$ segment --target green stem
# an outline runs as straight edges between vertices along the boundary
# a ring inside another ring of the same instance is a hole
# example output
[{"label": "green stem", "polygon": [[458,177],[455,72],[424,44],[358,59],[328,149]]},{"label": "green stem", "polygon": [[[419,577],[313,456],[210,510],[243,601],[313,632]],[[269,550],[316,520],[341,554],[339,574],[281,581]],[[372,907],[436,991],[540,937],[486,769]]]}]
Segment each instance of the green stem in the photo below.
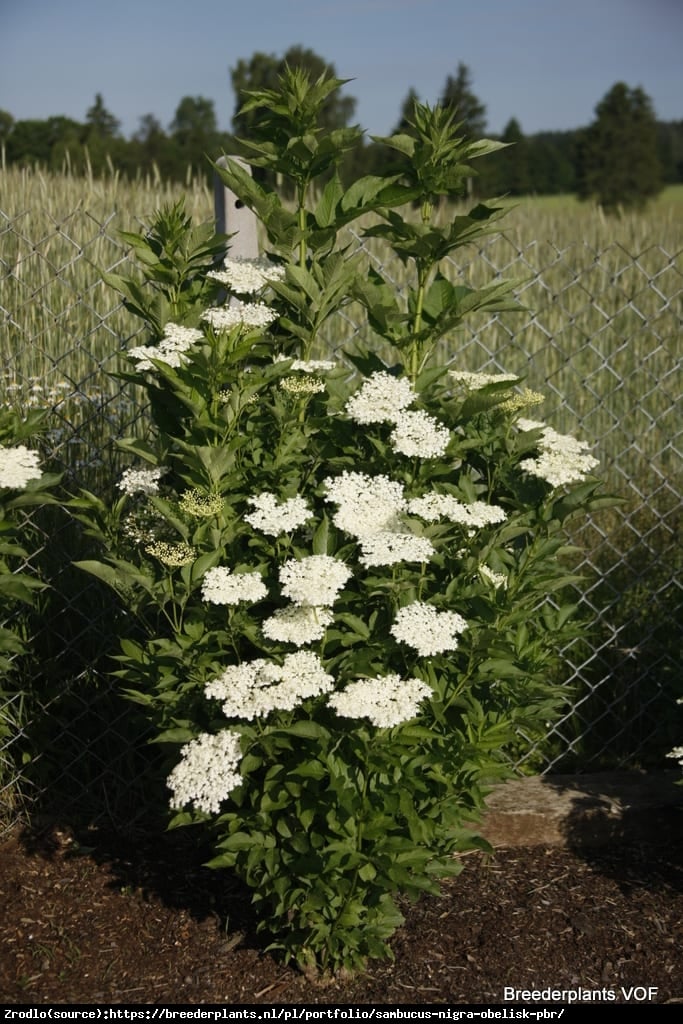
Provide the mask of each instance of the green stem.
[{"label": "green stem", "polygon": [[299,183],[298,190],[298,223],[301,236],[299,242],[299,265],[301,269],[306,269],[306,241],[305,237],[306,221],[306,205],[307,183],[304,181]]},{"label": "green stem", "polygon": [[412,328],[413,340],[411,348],[410,365],[410,376],[413,383],[416,381],[419,370],[419,345],[416,336],[420,331],[422,327],[422,317],[426,287],[430,267],[425,267],[420,265],[418,268],[418,283],[415,312]]}]

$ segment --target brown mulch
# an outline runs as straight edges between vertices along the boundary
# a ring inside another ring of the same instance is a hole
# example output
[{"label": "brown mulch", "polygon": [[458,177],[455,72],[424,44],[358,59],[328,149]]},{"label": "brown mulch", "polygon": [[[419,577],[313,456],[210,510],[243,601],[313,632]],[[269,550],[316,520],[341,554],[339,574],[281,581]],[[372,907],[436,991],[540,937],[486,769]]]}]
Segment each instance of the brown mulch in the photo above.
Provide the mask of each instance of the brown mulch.
[{"label": "brown mulch", "polygon": [[[444,885],[443,894],[403,908],[407,920],[391,941],[395,960],[370,963],[366,974],[323,984],[310,981],[263,950],[267,942],[256,935],[248,894],[225,873],[206,870],[182,833],[174,833],[146,846],[95,830],[79,839],[54,827],[41,835],[14,832],[0,843],[0,1000],[6,1004],[154,1003],[171,1004],[440,1004],[503,1003],[506,988],[611,990],[620,1003],[631,986],[656,987],[655,1003],[683,1001],[683,862],[680,845],[666,842],[667,821],[658,823],[657,843],[625,840],[600,848],[524,847],[466,856],[462,873]],[[672,822],[671,836],[680,834],[678,822]]]}]

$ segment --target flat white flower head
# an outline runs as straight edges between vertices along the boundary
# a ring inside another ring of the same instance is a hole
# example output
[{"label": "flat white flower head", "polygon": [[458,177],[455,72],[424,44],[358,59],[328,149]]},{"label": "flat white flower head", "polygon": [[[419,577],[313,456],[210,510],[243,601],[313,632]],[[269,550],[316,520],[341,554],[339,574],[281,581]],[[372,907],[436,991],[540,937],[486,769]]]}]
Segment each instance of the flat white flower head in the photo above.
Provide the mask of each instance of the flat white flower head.
[{"label": "flat white flower head", "polygon": [[242,602],[255,602],[264,598],[267,594],[267,588],[258,572],[236,573],[225,567],[215,567],[208,570],[204,576],[202,586],[202,598],[210,603],[232,605]]},{"label": "flat white flower head", "polygon": [[20,445],[8,449],[0,444],[0,486],[8,488],[20,489],[25,487],[30,480],[37,479],[42,475],[39,463],[39,454]]},{"label": "flat white flower head", "polygon": [[418,601],[399,609],[390,631],[397,640],[414,648],[420,656],[425,657],[436,655],[445,651],[458,649],[458,636],[467,628],[467,621],[457,613],[449,611],[440,612],[427,603]]},{"label": "flat white flower head", "polygon": [[477,529],[485,526],[502,522],[506,519],[506,511],[500,506],[479,501],[467,503],[462,502],[450,494],[441,494],[432,492],[410,500],[408,504],[408,511],[412,514],[431,522],[444,518],[471,529]]},{"label": "flat white flower head", "polygon": [[223,268],[217,271],[210,271],[207,276],[219,281],[236,294],[252,294],[259,291],[272,282],[282,280],[285,275],[285,268],[262,257],[254,259],[227,256],[224,261]]},{"label": "flat white flower head", "polygon": [[677,759],[680,766],[683,767],[683,746],[677,746],[667,753],[666,757]]},{"label": "flat white flower head", "polygon": [[397,378],[384,371],[374,373],[364,381],[360,388],[346,403],[345,410],[350,417],[360,424],[366,424],[382,422],[394,422],[398,414],[409,406],[417,398],[408,378]]},{"label": "flat white flower head", "polygon": [[341,476],[323,480],[328,502],[338,505],[338,510],[333,516],[333,521],[336,526],[355,537],[363,537],[369,534],[398,528],[400,515],[406,508],[403,485],[384,475],[371,476],[361,473],[344,471]]},{"label": "flat white flower head", "polygon": [[468,390],[479,390],[493,383],[517,383],[519,379],[516,375],[503,373],[491,374],[480,372],[457,371],[451,370],[448,375],[456,382]]},{"label": "flat white flower head", "polygon": [[272,710],[293,710],[304,700],[332,690],[334,686],[334,678],[324,670],[322,663],[316,654],[307,650],[286,655],[281,666],[262,659],[228,667],[223,674],[206,685],[205,692],[207,697],[221,701],[223,713],[229,718],[251,719],[267,716]]},{"label": "flat white flower head", "polygon": [[[337,365],[336,361],[326,360],[306,360],[294,359],[291,366],[291,370],[301,372],[308,374],[318,374],[333,371]],[[286,361],[290,358],[283,355],[277,355],[274,360],[275,363]]]},{"label": "flat white flower head", "polygon": [[138,370],[154,370],[153,359],[172,367],[177,368],[187,363],[186,353],[194,345],[203,339],[203,333],[200,329],[186,327],[169,322],[164,328],[165,332],[164,336],[156,346],[138,346],[128,351],[128,356],[136,361]]},{"label": "flat white flower head", "polygon": [[444,454],[450,440],[450,432],[434,418],[424,411],[420,410],[414,411],[401,412],[395,419],[395,426],[390,436],[390,442],[395,451],[408,457],[435,458]]},{"label": "flat white flower head", "polygon": [[299,560],[289,560],[281,567],[279,576],[282,587],[282,593],[297,605],[320,607],[332,605],[337,598],[339,593],[352,575],[351,570],[342,562],[329,555],[312,555]]},{"label": "flat white flower head", "polygon": [[137,493],[142,493],[146,495],[157,495],[159,491],[159,482],[162,475],[167,472],[166,467],[156,467],[149,469],[125,469],[118,483],[118,489],[131,496]]},{"label": "flat white flower head", "polygon": [[394,565],[403,562],[427,562],[436,551],[429,539],[412,534],[389,531],[379,531],[374,533],[365,535],[360,538],[361,550],[359,561],[366,567]]},{"label": "flat white flower head", "polygon": [[377,728],[392,728],[412,719],[418,714],[421,702],[432,694],[431,688],[421,680],[415,679],[402,680],[397,673],[382,677],[361,679],[351,683],[342,691],[335,692],[328,699],[328,703],[340,717],[355,718],[368,718]]},{"label": "flat white flower head", "polygon": [[278,316],[276,311],[262,303],[245,303],[238,300],[233,300],[230,305],[210,308],[203,313],[201,319],[207,322],[216,330],[228,330],[238,326],[263,329],[269,326]]},{"label": "flat white flower head", "polygon": [[589,445],[571,436],[557,433],[554,429],[536,421],[520,419],[517,426],[523,431],[542,430],[539,444],[540,454],[535,458],[528,458],[520,462],[520,468],[532,475],[544,480],[554,488],[583,481],[590,472],[599,465],[599,460],[589,454]]},{"label": "flat white flower head", "polygon": [[480,565],[478,570],[481,577],[488,583],[497,589],[501,587],[506,590],[508,582],[508,578],[505,574],[496,572],[486,565]]},{"label": "flat white flower head", "polygon": [[245,521],[258,530],[270,536],[277,536],[282,533],[288,533],[305,524],[312,517],[312,513],[304,498],[296,497],[279,502],[274,494],[270,492],[263,492],[249,500],[249,504],[253,506],[255,511],[245,515]]},{"label": "flat white flower head", "polygon": [[320,640],[324,637],[327,626],[333,622],[333,614],[328,608],[305,605],[292,605],[277,611],[262,623],[262,632],[267,638],[278,642],[291,643],[299,647]]},{"label": "flat white flower head", "polygon": [[242,781],[238,770],[241,759],[240,738],[238,733],[226,729],[214,735],[202,734],[182,747],[180,761],[168,776],[167,783],[173,794],[170,806],[179,810],[192,803],[197,810],[210,814],[219,814],[221,804]]}]

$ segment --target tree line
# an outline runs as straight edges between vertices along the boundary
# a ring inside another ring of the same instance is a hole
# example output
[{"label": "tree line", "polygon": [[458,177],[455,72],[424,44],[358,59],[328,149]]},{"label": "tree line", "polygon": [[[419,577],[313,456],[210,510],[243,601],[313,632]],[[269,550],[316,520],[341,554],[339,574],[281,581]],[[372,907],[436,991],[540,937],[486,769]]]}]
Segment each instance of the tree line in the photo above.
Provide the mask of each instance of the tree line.
[{"label": "tree line", "polygon": [[[103,96],[98,92],[82,123],[60,115],[41,120],[15,120],[9,112],[0,110],[0,143],[5,164],[36,165],[57,171],[100,174],[115,171],[129,179],[152,173],[165,180],[184,181],[212,176],[208,158],[235,151],[235,137],[249,139],[256,113],[242,108],[249,89],[275,88],[284,67],[304,67],[314,79],[324,72],[336,76],[336,68],[310,49],[294,46],[281,57],[258,52],[229,70],[235,99],[231,133],[219,131],[214,101],[202,96],[183,96],[169,125],[164,127],[152,112],[140,117],[138,128],[129,139],[122,136],[118,119],[107,109]],[[641,87],[632,88],[619,81],[597,104],[593,123],[573,131],[542,132],[526,136],[518,119],[511,118],[499,138],[510,145],[484,164],[473,186],[478,196],[576,193],[585,198],[595,198],[607,208],[638,204],[657,194],[664,184],[683,182],[683,121],[658,122],[651,101]],[[438,103],[451,110],[469,138],[496,137],[487,132],[486,108],[474,91],[470,69],[461,61],[453,75],[447,76]],[[360,175],[401,170],[399,157],[380,140],[366,138],[363,146],[348,155],[339,173],[346,182]],[[357,100],[343,92],[335,94],[326,111],[326,127],[339,128],[353,123]],[[393,132],[410,133],[413,105],[421,97],[411,88],[400,106]]]}]

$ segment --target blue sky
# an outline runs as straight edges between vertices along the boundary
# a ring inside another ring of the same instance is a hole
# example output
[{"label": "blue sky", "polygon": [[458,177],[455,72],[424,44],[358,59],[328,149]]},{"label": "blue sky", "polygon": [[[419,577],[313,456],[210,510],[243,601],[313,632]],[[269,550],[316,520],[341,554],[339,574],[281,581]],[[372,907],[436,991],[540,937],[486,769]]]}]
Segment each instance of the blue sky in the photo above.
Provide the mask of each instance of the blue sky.
[{"label": "blue sky", "polygon": [[234,104],[228,69],[258,50],[280,56],[292,45],[302,44],[334,64],[339,77],[355,79],[345,90],[358,99],[355,120],[372,135],[391,132],[410,86],[424,102],[437,102],[447,76],[463,61],[471,69],[474,91],[487,108],[488,132],[499,133],[514,115],[525,133],[576,128],[593,120],[595,106],[617,80],[646,89],[660,120],[683,120],[683,0],[317,0],[203,0],[199,3],[175,0],[0,0],[0,107],[20,120],[62,114],[82,121],[97,92],[102,93],[107,107],[120,121],[125,136],[135,131],[143,114],[152,113],[167,127],[182,96],[203,96],[214,100],[220,129],[229,130]]}]

